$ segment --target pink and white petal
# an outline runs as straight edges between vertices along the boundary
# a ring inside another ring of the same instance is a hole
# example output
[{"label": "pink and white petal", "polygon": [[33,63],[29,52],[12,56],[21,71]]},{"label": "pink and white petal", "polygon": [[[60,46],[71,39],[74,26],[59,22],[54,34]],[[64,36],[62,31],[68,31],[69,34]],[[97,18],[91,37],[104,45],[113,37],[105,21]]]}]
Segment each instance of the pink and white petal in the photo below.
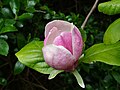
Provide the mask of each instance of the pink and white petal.
[{"label": "pink and white petal", "polygon": [[60,20],[54,20],[50,22],[45,26],[45,36],[46,38],[52,28],[55,27],[59,28],[58,29],[59,31],[60,29],[62,33],[64,31],[68,31],[68,32],[72,30],[74,25],[73,24],[66,21]]},{"label": "pink and white petal", "polygon": [[72,53],[73,53],[72,50],[72,36],[71,32],[62,32],[61,34],[54,39],[53,44],[57,45],[58,46],[63,46],[64,47]]},{"label": "pink and white petal", "polygon": [[73,55],[65,48],[62,46],[58,46],[51,44],[52,45],[48,45],[44,47],[43,46],[42,52],[43,50],[43,55],[46,63],[52,67],[58,70],[65,70],[69,71],[74,69],[74,65],[76,60],[75,59]]},{"label": "pink and white petal", "polygon": [[47,45],[52,44],[56,36],[57,37],[59,34],[60,36],[60,31],[55,27],[53,27],[50,31],[48,35],[47,36],[44,41],[44,45]]},{"label": "pink and white petal", "polygon": [[83,43],[83,42],[81,34],[79,31],[80,30],[76,27],[75,26],[72,32],[72,43],[73,51],[73,55],[76,59],[77,61],[82,53]]}]

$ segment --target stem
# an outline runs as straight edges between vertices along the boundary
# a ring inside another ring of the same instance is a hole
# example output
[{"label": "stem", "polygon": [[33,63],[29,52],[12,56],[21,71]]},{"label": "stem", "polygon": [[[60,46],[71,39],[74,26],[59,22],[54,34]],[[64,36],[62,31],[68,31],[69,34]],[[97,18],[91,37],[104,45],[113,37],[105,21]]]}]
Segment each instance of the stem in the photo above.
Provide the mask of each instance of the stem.
[{"label": "stem", "polygon": [[90,16],[96,7],[99,0],[96,0],[93,6],[85,19],[81,27],[81,29],[85,29],[84,28]]}]

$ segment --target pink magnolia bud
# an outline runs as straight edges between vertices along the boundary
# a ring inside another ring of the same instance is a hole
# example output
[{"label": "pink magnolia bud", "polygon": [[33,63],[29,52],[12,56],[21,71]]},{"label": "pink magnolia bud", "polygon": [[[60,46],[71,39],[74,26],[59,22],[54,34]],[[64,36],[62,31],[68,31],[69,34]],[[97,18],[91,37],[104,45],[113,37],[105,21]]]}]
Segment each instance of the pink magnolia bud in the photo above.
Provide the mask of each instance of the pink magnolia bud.
[{"label": "pink magnolia bud", "polygon": [[46,25],[45,30],[45,36],[44,45],[43,50],[42,48],[44,58],[46,63],[50,66],[58,70],[61,70],[70,71],[74,70],[77,65],[79,57],[81,56],[83,45],[83,41],[81,35],[81,34],[76,26],[71,23],[70,23],[66,21],[59,20],[55,20],[50,22]]}]

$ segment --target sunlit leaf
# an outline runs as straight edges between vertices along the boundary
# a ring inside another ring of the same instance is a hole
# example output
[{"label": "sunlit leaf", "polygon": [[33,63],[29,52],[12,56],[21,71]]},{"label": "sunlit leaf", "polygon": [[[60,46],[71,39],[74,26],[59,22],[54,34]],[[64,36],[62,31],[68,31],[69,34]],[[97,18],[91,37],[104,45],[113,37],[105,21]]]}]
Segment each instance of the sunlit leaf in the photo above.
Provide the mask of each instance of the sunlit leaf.
[{"label": "sunlit leaf", "polygon": [[116,20],[108,27],[108,28],[104,35],[104,36],[103,40],[105,44],[111,44],[115,43],[120,40],[120,18]]},{"label": "sunlit leaf", "polygon": [[120,66],[120,42],[116,42],[118,43],[107,45],[103,44],[105,43],[96,44],[91,47],[85,51],[85,55],[82,59],[81,57],[81,60],[86,63],[90,63],[94,61],[98,61],[106,63],[111,65],[115,65]]},{"label": "sunlit leaf", "polygon": [[98,7],[99,12],[104,12],[102,13],[110,15],[119,14],[120,12],[120,0],[114,0],[110,1],[102,3],[99,4]]},{"label": "sunlit leaf", "polygon": [[47,65],[43,58],[42,50],[43,44],[43,42],[41,41],[35,40],[31,42],[21,49],[20,51],[16,53],[16,55],[19,61],[25,65],[41,73],[46,74],[50,74],[54,69]]}]

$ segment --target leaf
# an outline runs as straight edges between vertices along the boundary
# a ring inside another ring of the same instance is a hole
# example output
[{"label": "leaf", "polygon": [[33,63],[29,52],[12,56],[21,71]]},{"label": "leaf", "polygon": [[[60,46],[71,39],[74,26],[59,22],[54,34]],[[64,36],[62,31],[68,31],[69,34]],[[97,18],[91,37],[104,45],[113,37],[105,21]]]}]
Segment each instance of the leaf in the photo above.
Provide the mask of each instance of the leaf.
[{"label": "leaf", "polygon": [[111,15],[120,14],[120,0],[113,0],[111,1],[110,1],[102,3],[99,4],[98,7],[99,12],[103,12],[105,14]]},{"label": "leaf", "polygon": [[82,29],[80,29],[81,34],[84,42],[86,42],[87,38],[86,31]]},{"label": "leaf", "polygon": [[64,71],[62,70],[53,70],[50,74],[48,78],[48,79],[52,79],[58,74]]},{"label": "leaf", "polygon": [[9,3],[12,10],[15,15],[17,15],[17,14],[19,11],[20,5],[20,1],[18,0],[11,0]]},{"label": "leaf", "polygon": [[39,3],[39,0],[28,0],[27,5],[27,7],[33,7],[37,4],[35,3]]},{"label": "leaf", "polygon": [[7,40],[8,38],[8,36],[6,35],[0,35],[0,39],[2,39]]},{"label": "leaf", "polygon": [[25,65],[24,65],[18,61],[17,61],[14,68],[14,75],[20,74],[24,69],[25,67]]},{"label": "leaf", "polygon": [[25,11],[26,10],[27,12],[31,12],[32,13],[36,11],[34,7],[36,4],[36,3],[40,2],[37,0],[30,0],[26,3],[27,4],[26,7]]},{"label": "leaf", "polygon": [[[11,19],[6,19],[2,21],[2,18],[1,20],[1,24],[0,22],[1,26],[0,24],[1,29],[0,30],[0,34],[8,32],[18,31],[17,30],[15,26],[12,26],[17,22],[15,20]],[[2,24],[3,24],[3,25],[2,26]]]},{"label": "leaf", "polygon": [[111,44],[115,43],[120,40],[120,18],[116,20],[108,27],[108,28],[105,33],[104,36],[103,40],[105,44]]},{"label": "leaf", "polygon": [[17,22],[13,19],[5,19],[4,22],[5,22],[4,25],[7,26],[12,26]]},{"label": "leaf", "polygon": [[5,16],[3,17],[9,18],[13,17],[11,11],[10,12],[9,8],[1,8],[1,13]]},{"label": "leaf", "polygon": [[6,56],[7,56],[9,49],[9,47],[6,41],[2,39],[0,39],[0,54]]},{"label": "leaf", "polygon": [[2,19],[4,18],[0,19],[0,31],[4,25],[4,20]]},{"label": "leaf", "polygon": [[0,77],[0,85],[1,85],[5,86],[7,84],[7,80],[4,78]]},{"label": "leaf", "polygon": [[83,62],[88,63],[95,61],[98,61],[103,62],[107,64],[120,66],[120,42],[116,42],[118,43],[107,45],[103,44],[105,43],[97,44],[96,44],[91,47],[85,51],[85,56],[82,58],[81,59]]},{"label": "leaf", "polygon": [[27,42],[23,34],[21,33],[17,33],[17,43],[18,49],[20,49],[24,46],[25,46]]},{"label": "leaf", "polygon": [[17,31],[16,27],[14,26],[5,26],[7,27],[3,27],[0,31],[0,35],[1,34],[9,32],[12,32]]},{"label": "leaf", "polygon": [[43,44],[43,42],[41,41],[35,40],[31,42],[25,46],[18,52],[15,54],[20,62],[29,67],[41,73],[46,74],[50,74],[54,69],[47,65],[43,58],[42,50]]},{"label": "leaf", "polygon": [[24,22],[17,21],[16,23],[17,27],[22,28],[24,26],[23,23]]},{"label": "leaf", "polygon": [[72,72],[76,78],[79,85],[83,88],[85,88],[85,86],[83,80],[81,76],[78,72],[79,71],[75,70]]},{"label": "leaf", "polygon": [[18,21],[19,20],[31,19],[33,16],[33,14],[32,13],[24,13],[18,17]]},{"label": "leaf", "polygon": [[36,9],[33,7],[27,7],[25,10],[30,13],[32,13],[36,12]]},{"label": "leaf", "polygon": [[113,71],[112,74],[112,75],[116,81],[120,84],[120,74],[117,72]]}]

